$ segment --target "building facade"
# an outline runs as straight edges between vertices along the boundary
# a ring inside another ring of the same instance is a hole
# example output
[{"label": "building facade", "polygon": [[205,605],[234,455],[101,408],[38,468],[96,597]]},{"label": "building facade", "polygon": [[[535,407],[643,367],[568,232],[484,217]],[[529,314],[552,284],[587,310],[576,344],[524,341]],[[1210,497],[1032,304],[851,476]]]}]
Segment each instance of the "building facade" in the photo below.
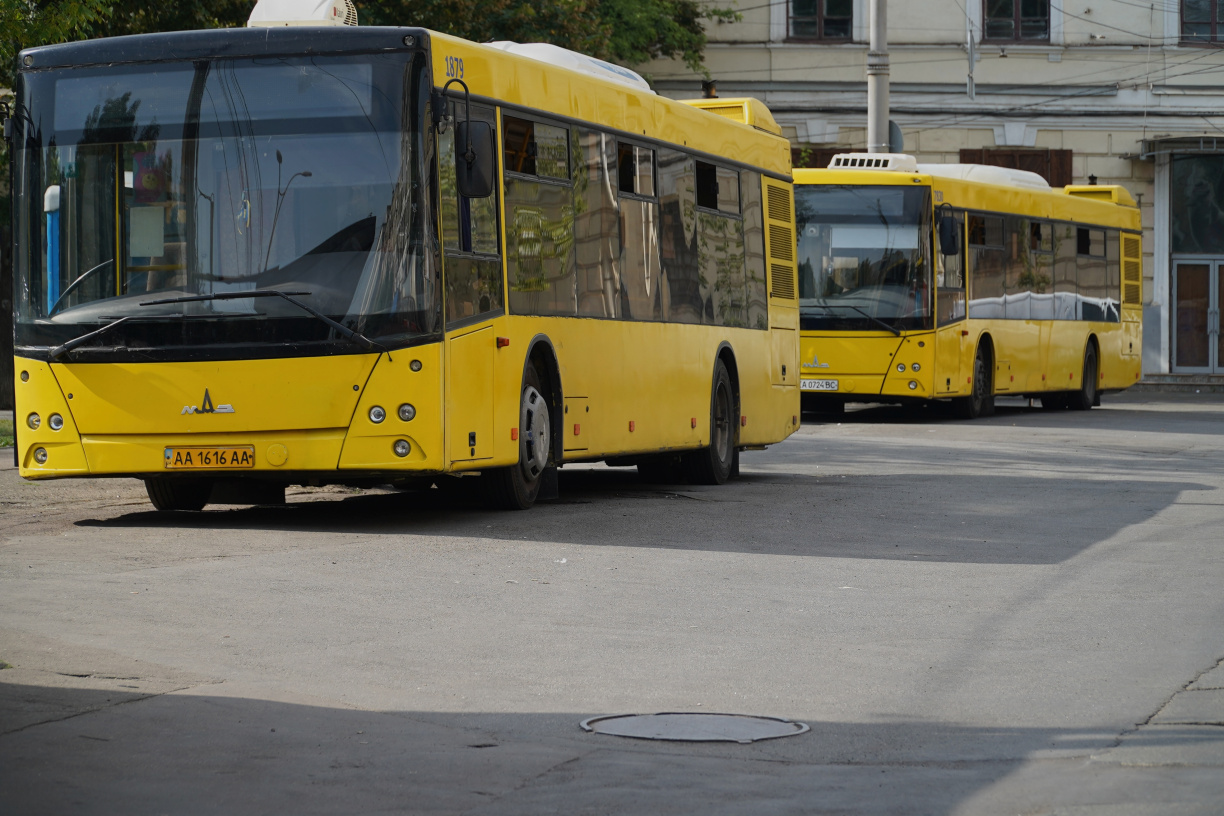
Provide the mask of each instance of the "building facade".
[{"label": "building facade", "polygon": [[[1220,329],[1224,290],[1224,3],[1213,0],[1084,0],[1073,5],[1042,0],[893,0],[887,9],[890,64],[890,119],[901,128],[904,150],[924,162],[980,162],[1037,171],[1057,186],[1073,183],[1121,184],[1140,202],[1144,230],[1144,375],[1224,375],[1224,344]],[[824,166],[832,153],[865,150],[869,0],[739,0],[741,21],[710,26],[706,63],[720,96],[754,96],[766,102],[791,141],[797,166]],[[659,93],[688,98],[701,91],[701,79],[678,62],[658,61],[645,67]]]}]

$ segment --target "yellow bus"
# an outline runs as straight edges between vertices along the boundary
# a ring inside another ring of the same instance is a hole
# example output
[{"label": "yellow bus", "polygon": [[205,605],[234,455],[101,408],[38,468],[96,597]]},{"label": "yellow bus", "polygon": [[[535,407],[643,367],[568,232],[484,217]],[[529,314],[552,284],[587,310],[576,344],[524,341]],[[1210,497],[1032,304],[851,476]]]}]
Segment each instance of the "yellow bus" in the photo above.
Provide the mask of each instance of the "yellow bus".
[{"label": "yellow bus", "polygon": [[280,26],[95,40],[23,51],[11,121],[15,177],[17,463],[24,478],[127,476],[141,479],[160,510],[200,509],[209,502],[282,502],[286,484],[419,484],[477,472],[494,507],[527,508],[561,464],[584,461],[636,465],[645,473],[720,484],[734,474],[740,451],[781,441],[798,426],[798,311],[788,142],[764,106],[754,100],[667,101],[629,71],[549,46],[479,45],[419,28]]},{"label": "yellow bus", "polygon": [[842,154],[834,157],[828,169],[794,171],[800,285],[802,402],[805,410],[840,412],[847,402],[918,403],[949,400],[960,417],[972,418],[993,413],[997,394],[1039,398],[1043,407],[1087,409],[1099,403],[1099,394],[1124,389],[1139,379],[1141,364],[1141,254],[1139,209],[1122,187],[1087,185],[1053,189],[1036,173],[977,165],[922,165],[903,154]]}]

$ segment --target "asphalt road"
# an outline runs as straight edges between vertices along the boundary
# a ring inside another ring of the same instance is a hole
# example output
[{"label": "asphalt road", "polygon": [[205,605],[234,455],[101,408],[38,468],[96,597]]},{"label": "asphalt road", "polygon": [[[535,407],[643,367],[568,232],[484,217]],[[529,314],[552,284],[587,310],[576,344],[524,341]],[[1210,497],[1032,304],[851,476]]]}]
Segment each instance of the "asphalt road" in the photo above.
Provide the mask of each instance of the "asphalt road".
[{"label": "asphalt road", "polygon": [[[30,483],[0,472],[0,814],[1068,814],[1220,814],[1224,806],[1224,405],[1219,396],[1136,394],[1113,397],[1091,412],[1042,412],[1016,400],[990,419],[965,423],[928,410],[858,409],[838,421],[810,421],[787,443],[742,457],[743,479],[723,487],[646,486],[626,469],[565,468],[559,498],[525,513],[488,513],[451,494],[321,489],[292,491],[287,506],[161,516],[151,511],[140,483],[116,480]],[[658,742],[583,732],[578,723],[595,715],[666,711],[735,713],[791,718],[811,726],[803,735],[749,744]]]}]

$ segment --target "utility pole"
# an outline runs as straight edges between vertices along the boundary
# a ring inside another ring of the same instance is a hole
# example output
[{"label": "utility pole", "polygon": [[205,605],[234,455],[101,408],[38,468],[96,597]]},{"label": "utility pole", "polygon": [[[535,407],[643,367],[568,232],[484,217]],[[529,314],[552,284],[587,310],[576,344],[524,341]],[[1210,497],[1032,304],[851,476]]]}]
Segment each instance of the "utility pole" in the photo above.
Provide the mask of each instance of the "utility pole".
[{"label": "utility pole", "polygon": [[968,70],[966,87],[968,98],[972,100],[976,99],[974,72],[976,56],[975,50],[975,33],[973,27],[972,20],[966,15],[967,48],[968,62]]},{"label": "utility pole", "polygon": [[867,148],[869,153],[890,152],[889,129],[889,58],[887,47],[886,0],[870,0],[870,19],[869,50],[867,56],[867,104],[868,112],[867,135]]}]

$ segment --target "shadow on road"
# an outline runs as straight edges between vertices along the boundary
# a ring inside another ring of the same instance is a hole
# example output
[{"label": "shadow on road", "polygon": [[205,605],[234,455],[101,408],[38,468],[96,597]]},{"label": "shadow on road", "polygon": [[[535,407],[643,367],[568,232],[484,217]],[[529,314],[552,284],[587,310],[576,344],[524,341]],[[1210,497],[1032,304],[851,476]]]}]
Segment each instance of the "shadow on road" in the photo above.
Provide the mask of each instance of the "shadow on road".
[{"label": "shadow on road", "polygon": [[[435,489],[402,493],[382,492],[293,503],[278,507],[220,508],[198,513],[161,514],[150,511],[75,522],[84,527],[177,529],[218,531],[267,530],[530,540],[584,545],[685,549],[777,555],[983,563],[1051,564],[1061,562],[1133,525],[1143,523],[1178,500],[1184,491],[1211,490],[1200,484],[1136,480],[1057,479],[1000,474],[989,479],[952,473],[936,478],[903,476],[806,476],[787,474],[746,474],[732,487],[654,486],[642,483],[631,469],[562,470],[560,500],[542,503],[527,513],[485,511],[474,497]],[[666,524],[650,524],[644,519],[659,518],[657,503],[667,503]],[[1058,519],[1057,535],[1051,535],[1050,517]]]},{"label": "shadow on road", "polygon": [[[810,723],[811,731],[801,736],[746,745],[640,741],[581,732],[579,721],[604,711],[458,714],[421,711],[366,711],[187,693],[147,697],[111,693],[103,703],[94,692],[74,701],[71,691],[56,690],[57,702],[79,714],[0,735],[0,762],[6,770],[0,800],[6,812],[28,814],[174,813],[179,814],[255,813],[314,814],[359,813],[587,814],[602,813],[683,814],[831,813],[848,814],[952,814],[974,795],[1005,779],[1036,751],[1058,749],[1085,755],[1110,748],[1119,735],[1080,728],[972,727],[930,722]],[[38,698],[48,689],[0,684],[2,698]],[[1150,738],[1174,746],[1190,737],[1172,728]]]}]

